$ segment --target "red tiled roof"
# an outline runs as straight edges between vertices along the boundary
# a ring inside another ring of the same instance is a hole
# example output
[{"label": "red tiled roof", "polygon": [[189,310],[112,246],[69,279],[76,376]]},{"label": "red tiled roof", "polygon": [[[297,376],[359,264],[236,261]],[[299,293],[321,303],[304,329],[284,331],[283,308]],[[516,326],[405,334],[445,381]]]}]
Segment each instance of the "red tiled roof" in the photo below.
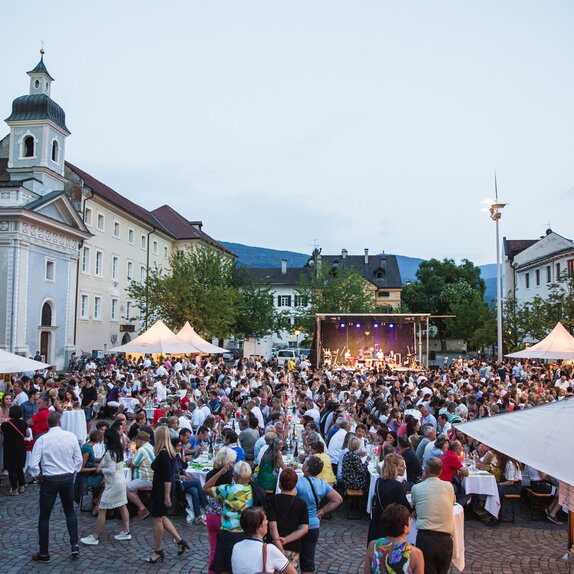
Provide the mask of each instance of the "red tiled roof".
[{"label": "red tiled roof", "polygon": [[164,205],[152,211],[153,216],[161,222],[177,240],[201,240],[212,246],[229,254],[235,256],[231,251],[204,232],[196,227],[197,222],[190,222],[168,205]]},{"label": "red tiled roof", "polygon": [[153,227],[169,235],[174,235],[150,212],[131,201],[97,179],[70,163],[66,161],[66,166],[83,180],[86,185],[97,195],[133,215]]}]

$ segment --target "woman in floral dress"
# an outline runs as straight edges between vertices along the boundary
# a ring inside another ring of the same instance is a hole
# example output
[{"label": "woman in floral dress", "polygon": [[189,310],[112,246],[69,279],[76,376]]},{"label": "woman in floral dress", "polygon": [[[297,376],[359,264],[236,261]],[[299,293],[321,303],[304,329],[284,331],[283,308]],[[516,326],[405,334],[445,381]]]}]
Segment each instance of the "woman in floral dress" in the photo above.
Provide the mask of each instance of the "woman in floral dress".
[{"label": "woman in floral dress", "polygon": [[364,574],[424,574],[424,558],[421,550],[406,542],[406,537],[410,531],[410,514],[406,507],[392,502],[385,509],[381,517],[385,530],[390,535],[374,540],[369,543],[364,564]]}]

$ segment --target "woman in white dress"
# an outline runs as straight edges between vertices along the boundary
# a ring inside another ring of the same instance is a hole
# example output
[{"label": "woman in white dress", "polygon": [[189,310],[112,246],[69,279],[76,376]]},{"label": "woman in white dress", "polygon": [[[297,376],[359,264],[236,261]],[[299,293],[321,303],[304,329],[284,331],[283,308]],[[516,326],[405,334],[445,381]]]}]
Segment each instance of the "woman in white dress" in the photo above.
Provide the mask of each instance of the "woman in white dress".
[{"label": "woman in white dress", "polygon": [[103,473],[105,482],[105,487],[98,506],[98,514],[95,528],[92,534],[80,539],[84,545],[98,545],[100,536],[105,524],[107,510],[118,508],[123,522],[123,530],[113,537],[117,540],[132,540],[129,528],[129,514],[127,508],[127,494],[124,470],[124,453],[120,435],[113,426],[106,431],[105,438],[106,449],[99,466],[99,471]]}]

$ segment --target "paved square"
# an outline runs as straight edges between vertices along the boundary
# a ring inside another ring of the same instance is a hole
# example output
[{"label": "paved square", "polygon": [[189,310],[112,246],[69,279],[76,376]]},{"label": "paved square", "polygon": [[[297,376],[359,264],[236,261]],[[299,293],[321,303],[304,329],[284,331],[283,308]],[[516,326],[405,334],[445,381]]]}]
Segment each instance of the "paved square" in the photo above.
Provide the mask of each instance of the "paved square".
[{"label": "paved square", "polygon": [[[30,486],[23,495],[16,497],[0,496],[2,556],[0,560],[2,574],[83,572],[97,574],[116,572],[123,574],[135,574],[148,572],[206,574],[209,545],[206,528],[199,526],[188,526],[182,517],[173,518],[180,534],[190,542],[191,550],[182,557],[177,557],[175,544],[165,539],[166,559],[164,565],[148,565],[143,559],[151,553],[152,528],[151,519],[130,524],[133,537],[130,542],[116,542],[112,536],[120,532],[120,520],[108,520],[98,547],[81,547],[81,558],[74,562],[69,556],[70,551],[63,513],[58,501],[51,521],[50,542],[51,563],[47,564],[35,564],[30,559],[37,547],[38,487]],[[561,558],[567,550],[567,525],[557,526],[545,521],[530,521],[528,510],[522,502],[517,507],[516,523],[505,523],[492,529],[472,520],[465,521],[466,565],[465,574],[546,574],[567,573],[567,565]],[[345,503],[335,513],[333,520],[323,520],[321,536],[317,551],[318,574],[362,574],[368,524],[366,517],[362,520],[347,520]],[[80,536],[89,534],[96,520],[86,511],[78,514]]]}]

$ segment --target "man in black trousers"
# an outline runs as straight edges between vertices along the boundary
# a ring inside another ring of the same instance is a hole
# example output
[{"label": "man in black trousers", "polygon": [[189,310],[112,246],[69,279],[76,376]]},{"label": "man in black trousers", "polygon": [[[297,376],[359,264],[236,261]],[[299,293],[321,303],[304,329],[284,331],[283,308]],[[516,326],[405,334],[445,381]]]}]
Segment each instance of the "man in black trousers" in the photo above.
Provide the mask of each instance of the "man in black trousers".
[{"label": "man in black trousers", "polygon": [[411,492],[412,500],[411,504],[416,513],[417,525],[417,532],[416,546],[423,552],[425,563],[424,574],[445,574],[449,573],[453,552],[453,540],[452,536],[454,531],[453,506],[456,500],[453,486],[450,482],[442,481],[439,477],[442,471],[442,460],[432,457],[428,461],[424,470],[423,481],[413,486]]},{"label": "man in black trousers", "polygon": [[59,495],[66,518],[71,547],[71,555],[74,559],[79,557],[78,537],[78,522],[73,500],[74,482],[75,474],[81,470],[82,464],[82,456],[77,437],[73,433],[60,429],[60,414],[56,412],[51,412],[48,417],[48,432],[37,439],[32,452],[29,470],[32,477],[37,478],[40,482],[40,511],[38,527],[40,549],[33,557],[34,561],[48,563],[50,559],[48,546],[49,540],[49,521],[57,496]]}]

